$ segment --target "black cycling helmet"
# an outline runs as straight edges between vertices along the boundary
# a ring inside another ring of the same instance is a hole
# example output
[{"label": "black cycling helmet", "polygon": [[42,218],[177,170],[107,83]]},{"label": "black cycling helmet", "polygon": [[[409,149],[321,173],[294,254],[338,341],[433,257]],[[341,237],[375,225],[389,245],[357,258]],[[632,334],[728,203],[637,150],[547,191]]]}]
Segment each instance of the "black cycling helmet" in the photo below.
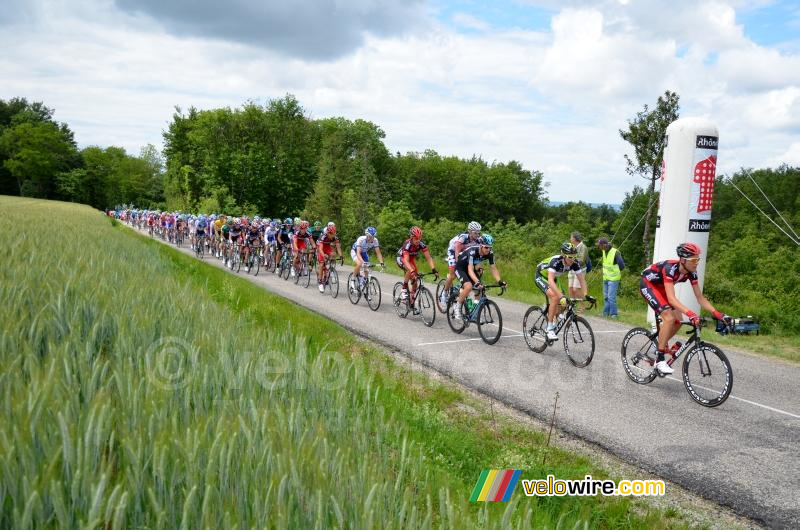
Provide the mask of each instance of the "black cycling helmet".
[{"label": "black cycling helmet", "polygon": [[564,242],[561,246],[560,250],[562,255],[567,256],[577,256],[577,250],[575,246],[570,242]]}]

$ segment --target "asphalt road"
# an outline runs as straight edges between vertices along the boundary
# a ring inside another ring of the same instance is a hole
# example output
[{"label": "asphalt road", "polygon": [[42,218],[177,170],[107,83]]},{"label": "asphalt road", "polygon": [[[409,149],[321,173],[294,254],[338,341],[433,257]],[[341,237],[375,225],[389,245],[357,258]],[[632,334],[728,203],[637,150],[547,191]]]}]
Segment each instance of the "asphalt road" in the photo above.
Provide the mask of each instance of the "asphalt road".
[{"label": "asphalt road", "polygon": [[[601,318],[589,317],[596,343],[594,359],[587,368],[575,368],[568,360],[559,341],[540,355],[529,350],[520,332],[527,305],[493,296],[503,315],[503,336],[493,347],[483,343],[474,324],[457,336],[448,326],[445,316],[439,313],[433,326],[428,329],[417,315],[399,319],[391,303],[391,290],[398,277],[378,273],[384,299],[378,312],[371,312],[363,300],[356,306],[349,301],[344,285],[351,268],[341,267],[341,289],[337,299],[318,293],[314,279],[307,289],[263,271],[257,276],[238,274],[263,287],[342,324],[353,331],[391,347],[473,389],[541,419],[551,418],[555,393],[559,392],[557,422],[561,429],[596,444],[644,470],[660,475],[703,497],[733,508],[736,512],[776,528],[800,528],[800,367],[744,353],[726,352],[734,370],[732,397],[719,407],[708,409],[693,402],[684,388],[678,363],[674,375],[645,385],[636,385],[627,378],[620,360],[620,345],[628,327]],[[223,262],[206,256],[207,263],[221,267]],[[713,342],[714,333],[706,331],[705,338]]]}]

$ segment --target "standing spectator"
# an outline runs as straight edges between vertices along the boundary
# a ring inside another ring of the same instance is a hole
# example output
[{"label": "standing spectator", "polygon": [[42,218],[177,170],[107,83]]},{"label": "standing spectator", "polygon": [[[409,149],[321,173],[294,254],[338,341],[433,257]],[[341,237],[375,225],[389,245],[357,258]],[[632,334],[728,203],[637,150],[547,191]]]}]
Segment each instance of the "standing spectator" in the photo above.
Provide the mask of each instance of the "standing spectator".
[{"label": "standing spectator", "polygon": [[588,293],[584,293],[578,278],[578,274],[586,274],[586,270],[588,255],[588,249],[583,241],[583,237],[580,232],[574,231],[571,235],[570,242],[576,247],[577,251],[576,259],[581,268],[580,272],[569,271],[568,276],[569,298],[582,298]]},{"label": "standing spectator", "polygon": [[597,244],[602,252],[603,284],[603,296],[604,300],[603,315],[608,316],[613,319],[617,319],[617,294],[621,278],[621,271],[626,267],[621,254],[617,248],[612,247],[607,237],[602,237],[598,239]]}]

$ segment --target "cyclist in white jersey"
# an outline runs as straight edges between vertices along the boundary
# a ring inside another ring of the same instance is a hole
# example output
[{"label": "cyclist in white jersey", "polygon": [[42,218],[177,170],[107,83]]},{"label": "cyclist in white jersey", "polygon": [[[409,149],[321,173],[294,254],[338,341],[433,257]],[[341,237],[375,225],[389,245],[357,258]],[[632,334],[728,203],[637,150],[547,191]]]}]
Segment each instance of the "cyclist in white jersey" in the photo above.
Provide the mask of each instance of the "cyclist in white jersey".
[{"label": "cyclist in white jersey", "polygon": [[364,235],[360,236],[352,246],[350,255],[355,264],[353,274],[354,278],[359,278],[362,265],[369,262],[369,251],[374,249],[382,267],[384,266],[384,260],[381,253],[379,241],[376,236],[377,232],[375,227],[370,226],[365,231]]},{"label": "cyclist in white jersey", "polygon": [[481,226],[478,222],[474,221],[468,224],[468,231],[460,234],[452,238],[449,243],[447,253],[448,274],[445,282],[445,286],[440,295],[442,305],[446,305],[449,291],[456,276],[455,270],[458,257],[462,251],[477,245],[481,234]]}]

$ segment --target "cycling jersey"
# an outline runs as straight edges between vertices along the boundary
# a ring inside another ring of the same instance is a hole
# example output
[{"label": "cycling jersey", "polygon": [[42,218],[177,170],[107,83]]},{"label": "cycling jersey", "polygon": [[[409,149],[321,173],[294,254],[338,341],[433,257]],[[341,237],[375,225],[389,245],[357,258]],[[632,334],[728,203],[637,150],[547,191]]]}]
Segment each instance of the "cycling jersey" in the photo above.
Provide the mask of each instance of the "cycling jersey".
[{"label": "cycling jersey", "polygon": [[555,277],[559,277],[570,271],[580,272],[582,267],[580,263],[577,259],[573,260],[572,265],[568,266],[564,263],[564,257],[561,255],[556,255],[548,259],[542,261],[536,268],[536,276],[542,276],[546,281],[548,277],[548,271],[552,271]]},{"label": "cycling jersey", "polygon": [[266,240],[270,243],[275,243],[278,232],[278,228],[268,227],[264,232]]},{"label": "cycling jersey", "polygon": [[692,285],[698,285],[698,277],[696,272],[692,272],[680,273],[680,260],[665,260],[654,264],[642,271],[640,283],[640,294],[645,298],[649,305],[654,311],[656,315],[660,315],[664,311],[674,307],[669,303],[665,288],[665,283],[681,283],[688,280]]},{"label": "cycling jersey", "polygon": [[360,247],[362,253],[367,252],[371,250],[376,248],[380,248],[379,242],[377,238],[373,237],[371,242],[368,240],[366,235],[361,235],[352,246],[351,249],[358,252],[358,247]]},{"label": "cycling jersey", "polygon": [[680,260],[665,260],[654,264],[642,271],[642,278],[654,286],[663,290],[663,283],[680,283],[688,280],[693,285],[698,284],[698,277],[696,272],[688,272],[684,274],[680,273]]},{"label": "cycling jersey", "polygon": [[484,261],[488,261],[490,265],[494,265],[494,255],[492,250],[485,256],[480,255],[480,246],[475,246],[462,251],[457,258],[456,268],[467,270],[469,263],[472,262],[473,266],[477,266]]},{"label": "cycling jersey", "polygon": [[427,251],[427,245],[421,240],[415,245],[410,237],[404,242],[400,248],[397,253],[397,257],[402,259],[404,255],[406,255],[413,260],[419,253]]}]

